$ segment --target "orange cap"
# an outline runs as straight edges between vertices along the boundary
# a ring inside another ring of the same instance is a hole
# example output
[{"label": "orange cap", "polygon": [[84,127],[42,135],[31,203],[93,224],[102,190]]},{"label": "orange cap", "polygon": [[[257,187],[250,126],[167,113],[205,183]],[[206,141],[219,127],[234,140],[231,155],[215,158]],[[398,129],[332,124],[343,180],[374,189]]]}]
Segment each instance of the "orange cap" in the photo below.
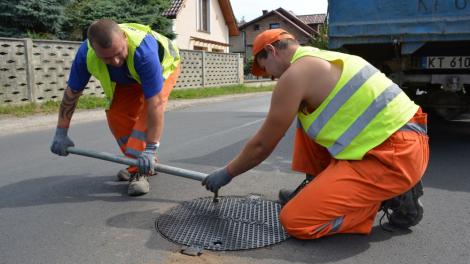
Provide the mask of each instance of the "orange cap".
[{"label": "orange cap", "polygon": [[269,74],[262,70],[258,64],[256,59],[256,55],[264,49],[266,45],[271,44],[279,40],[284,39],[296,39],[293,35],[286,31],[280,28],[276,29],[266,30],[255,38],[253,45],[253,50],[254,58],[251,71],[254,76],[265,76]]}]

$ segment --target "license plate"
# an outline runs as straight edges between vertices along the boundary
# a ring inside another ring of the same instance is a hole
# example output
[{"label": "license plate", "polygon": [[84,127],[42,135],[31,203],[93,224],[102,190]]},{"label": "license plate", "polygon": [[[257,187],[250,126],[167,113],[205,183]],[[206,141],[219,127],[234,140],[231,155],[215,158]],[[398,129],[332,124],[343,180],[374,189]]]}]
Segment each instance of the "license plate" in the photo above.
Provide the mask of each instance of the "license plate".
[{"label": "license plate", "polygon": [[432,69],[451,69],[470,68],[470,56],[459,56],[453,57],[447,56],[444,56],[440,57],[423,57],[423,68]]}]

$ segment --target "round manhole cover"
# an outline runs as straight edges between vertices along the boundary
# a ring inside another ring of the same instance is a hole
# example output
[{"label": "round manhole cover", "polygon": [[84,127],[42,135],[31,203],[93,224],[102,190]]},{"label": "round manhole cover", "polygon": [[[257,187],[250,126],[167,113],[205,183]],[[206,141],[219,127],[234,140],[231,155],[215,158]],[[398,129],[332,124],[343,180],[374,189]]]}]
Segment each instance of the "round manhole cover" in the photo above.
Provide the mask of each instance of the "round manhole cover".
[{"label": "round manhole cover", "polygon": [[289,238],[279,221],[279,214],[281,210],[281,205],[270,201],[261,200],[259,196],[253,196],[247,197],[222,197],[218,203],[214,203],[212,198],[201,199],[184,203],[173,208],[157,219],[156,227],[161,234],[170,240],[178,244],[212,250],[239,250],[259,248],[279,243]]}]

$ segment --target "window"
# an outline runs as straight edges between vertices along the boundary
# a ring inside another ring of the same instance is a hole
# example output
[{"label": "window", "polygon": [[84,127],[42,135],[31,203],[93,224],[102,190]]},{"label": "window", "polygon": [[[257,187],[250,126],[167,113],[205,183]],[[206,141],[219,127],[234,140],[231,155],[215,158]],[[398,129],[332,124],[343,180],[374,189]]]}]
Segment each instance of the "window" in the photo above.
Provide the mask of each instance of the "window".
[{"label": "window", "polygon": [[210,16],[209,7],[210,0],[198,0],[199,5],[198,20],[198,28],[199,30],[209,32],[209,20]]},{"label": "window", "polygon": [[270,29],[276,29],[280,28],[280,27],[279,23],[273,23],[271,24],[270,25]]},{"label": "window", "polygon": [[254,26],[254,30],[260,30],[260,29],[259,25],[255,24]]},{"label": "window", "polygon": [[208,47],[196,46],[195,44],[193,47],[194,50],[199,50],[208,51]]}]

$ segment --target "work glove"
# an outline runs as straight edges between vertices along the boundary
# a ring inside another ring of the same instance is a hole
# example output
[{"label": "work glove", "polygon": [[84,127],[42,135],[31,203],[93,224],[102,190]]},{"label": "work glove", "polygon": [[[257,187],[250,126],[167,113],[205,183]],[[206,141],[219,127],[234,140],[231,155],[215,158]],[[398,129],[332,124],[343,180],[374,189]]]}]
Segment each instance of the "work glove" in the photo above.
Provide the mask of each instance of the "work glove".
[{"label": "work glove", "polygon": [[138,161],[138,166],[137,166],[139,173],[146,175],[153,175],[155,172],[154,166],[155,166],[157,158],[158,158],[157,153],[159,142],[147,142],[146,147],[139,157],[137,161]]},{"label": "work glove", "polygon": [[232,179],[232,176],[229,174],[227,166],[224,167],[216,170],[211,173],[203,179],[202,184],[204,186],[206,186],[206,189],[209,190],[214,193],[217,193],[219,189],[223,186],[227,185]]},{"label": "work glove", "polygon": [[68,128],[62,127],[57,127],[55,135],[52,143],[50,148],[51,152],[60,156],[66,156],[70,154],[67,151],[67,147],[71,146],[75,146],[72,140],[67,136],[68,130]]}]

